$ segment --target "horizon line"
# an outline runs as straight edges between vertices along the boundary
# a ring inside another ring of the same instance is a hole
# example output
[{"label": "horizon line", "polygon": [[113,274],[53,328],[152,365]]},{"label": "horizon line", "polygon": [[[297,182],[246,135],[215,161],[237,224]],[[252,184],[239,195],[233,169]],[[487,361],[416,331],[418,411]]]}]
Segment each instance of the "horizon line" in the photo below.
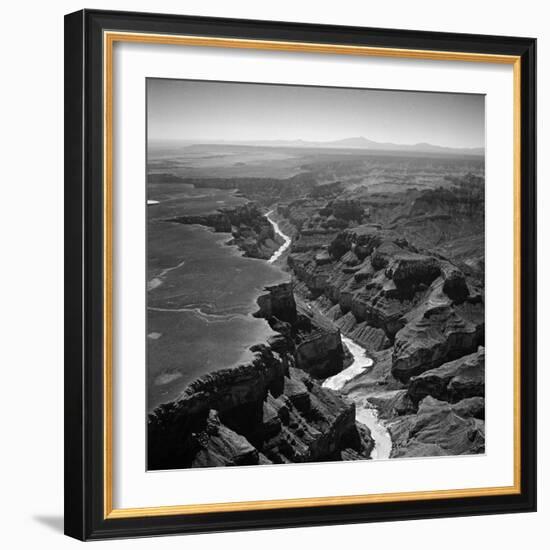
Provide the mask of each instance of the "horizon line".
[{"label": "horizon line", "polygon": [[[362,140],[370,142],[378,146],[399,147],[432,147],[453,150],[468,150],[472,151],[479,150],[485,151],[485,144],[477,146],[455,146],[441,145],[429,142],[402,143],[377,141],[363,136],[352,136],[330,140],[313,140],[298,138],[258,139],[223,139],[205,138],[201,139],[181,138],[148,138],[146,142],[183,142],[198,145],[202,144],[221,145],[225,144],[230,145],[254,146],[254,144],[289,144],[298,143],[325,146],[339,143],[351,140]],[[341,147],[341,148],[356,149],[369,149],[368,147],[354,146]]]}]

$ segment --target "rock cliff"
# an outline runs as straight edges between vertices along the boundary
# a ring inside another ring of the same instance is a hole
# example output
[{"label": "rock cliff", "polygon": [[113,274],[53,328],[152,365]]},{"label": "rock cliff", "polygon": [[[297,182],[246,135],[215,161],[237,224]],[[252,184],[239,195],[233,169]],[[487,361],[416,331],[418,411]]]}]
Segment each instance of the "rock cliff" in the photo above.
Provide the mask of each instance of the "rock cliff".
[{"label": "rock cliff", "polygon": [[160,406],[150,415],[148,425],[148,469],[160,469],[337,460],[369,457],[374,444],[368,428],[355,423],[355,405],[330,389],[322,388],[319,379],[339,371],[343,367],[344,353],[338,330],[328,325],[321,326],[297,312],[291,284],[284,284],[266,289],[266,294],[258,299],[259,309],[256,315],[265,318],[281,335],[268,345],[253,346],[255,357],[252,363],[235,368],[216,371],[193,382],[176,401]]},{"label": "rock cliff", "polygon": [[[298,281],[296,287],[299,293],[321,310],[344,333],[363,346],[374,361],[374,367],[346,383],[342,392],[353,397],[367,397],[387,422],[395,442],[392,456],[420,456],[434,454],[484,453],[484,290],[483,267],[478,260],[484,256],[477,236],[483,233],[482,213],[483,197],[480,180],[470,181],[467,177],[448,189],[435,189],[416,194],[411,204],[385,202],[383,218],[373,203],[364,200],[362,216],[343,214],[317,195],[288,203],[281,211],[297,229],[297,237],[287,261]],[[462,247],[458,256],[444,255],[471,233],[470,248]],[[343,223],[327,225],[335,215]],[[437,240],[431,234],[437,226]]]},{"label": "rock cliff", "polygon": [[243,205],[231,208],[222,208],[209,214],[177,216],[168,220],[175,223],[204,225],[212,228],[217,232],[232,233],[232,238],[227,244],[236,244],[245,256],[254,258],[267,259],[276,251],[283,242],[280,236],[276,235],[272,225],[255,202],[248,202]]},{"label": "rock cliff", "polygon": [[[448,187],[402,193],[347,193],[341,181],[316,186],[308,173],[284,180],[244,178],[235,185],[231,180],[190,182],[198,186],[234,186],[266,206],[277,200],[277,218],[293,228],[293,240],[287,260],[294,281],[269,288],[258,300],[257,317],[264,317],[276,334],[266,345],[254,346],[255,360],[235,369],[219,370],[192,383],[176,401],[162,405],[149,418],[149,469],[358,459],[369,457],[374,444],[369,430],[355,421],[355,402],[367,401],[378,409],[393,438],[392,457],[470,454],[485,452],[484,402],[484,300],[483,179],[470,175],[448,182]],[[279,245],[271,225],[256,202],[239,207],[221,210],[205,216],[182,216],[171,220],[180,223],[200,223],[231,234],[234,242],[246,255],[267,259]],[[340,337],[340,330],[365,348],[374,365],[346,382],[339,393],[322,387],[322,380],[343,370],[348,359]]]}]

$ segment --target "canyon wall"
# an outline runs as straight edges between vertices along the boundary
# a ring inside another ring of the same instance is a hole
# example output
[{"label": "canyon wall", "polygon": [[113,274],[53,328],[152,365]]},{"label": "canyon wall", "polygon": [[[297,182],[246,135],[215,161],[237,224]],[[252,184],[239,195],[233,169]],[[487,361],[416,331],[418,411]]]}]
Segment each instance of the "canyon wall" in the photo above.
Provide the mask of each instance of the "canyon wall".
[{"label": "canyon wall", "polygon": [[[297,279],[296,290],[317,306],[335,325],[365,348],[374,361],[373,368],[347,383],[342,393],[367,398],[380,410],[389,427],[394,443],[392,456],[417,456],[484,452],[484,282],[483,217],[482,180],[467,177],[453,187],[416,193],[413,200],[401,201],[396,197],[384,203],[384,217],[380,216],[372,197],[353,201],[314,196],[282,204],[279,210],[298,230],[287,261]],[[470,240],[468,247],[462,244],[457,255],[445,255],[441,251],[457,249],[453,244]]]},{"label": "canyon wall", "polygon": [[176,216],[165,221],[186,224],[197,224],[211,227],[217,232],[232,233],[232,239],[227,243],[237,245],[245,256],[262,259],[269,259],[283,242],[280,236],[275,234],[273,227],[256,202],[248,202],[243,205],[229,208],[221,208],[208,214]]},{"label": "canyon wall", "polygon": [[297,312],[291,284],[272,286],[258,301],[259,309],[256,315],[264,318],[280,335],[267,345],[253,346],[255,357],[251,363],[231,369],[220,370],[199,379],[188,386],[179,399],[158,407],[148,418],[148,469],[160,469],[336,460],[369,458],[374,443],[367,427],[355,423],[355,405],[330,389],[322,388],[319,379],[342,368],[344,354],[338,331],[317,325]]}]

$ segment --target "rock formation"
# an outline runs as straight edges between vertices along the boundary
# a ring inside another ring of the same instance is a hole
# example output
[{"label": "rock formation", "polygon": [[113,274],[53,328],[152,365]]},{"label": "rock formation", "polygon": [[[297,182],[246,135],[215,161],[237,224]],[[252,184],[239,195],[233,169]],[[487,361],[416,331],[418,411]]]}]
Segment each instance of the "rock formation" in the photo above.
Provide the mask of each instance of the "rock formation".
[{"label": "rock formation", "polygon": [[[394,442],[391,457],[471,454],[485,452],[484,405],[484,320],[483,179],[473,175],[446,182],[448,187],[402,193],[347,193],[341,181],[316,185],[310,173],[306,172],[285,180],[253,178],[187,181],[198,186],[237,188],[259,202],[200,216],[180,216],[170,221],[181,223],[198,223],[232,234],[234,243],[248,256],[269,258],[279,242],[258,204],[271,204],[277,199],[277,217],[294,228],[288,263],[294,282],[271,287],[258,300],[257,317],[264,317],[276,334],[266,345],[254,346],[255,360],[238,368],[217,371],[192,383],[176,401],[162,405],[149,418],[149,469],[358,459],[369,457],[374,444],[369,430],[355,421],[355,402],[367,399],[386,423]],[[339,393],[321,386],[322,380],[341,371],[348,361],[339,331],[363,345],[374,365],[346,382]],[[316,315],[310,304],[324,315]]]},{"label": "rock formation", "polygon": [[[338,328],[364,346],[374,361],[373,367],[344,384],[343,393],[355,397],[367,397],[387,422],[395,442],[392,456],[421,456],[435,454],[459,454],[484,452],[484,303],[483,268],[475,258],[484,257],[476,235],[484,229],[478,218],[483,207],[483,196],[479,189],[480,181],[456,181],[454,188],[417,193],[413,201],[407,205],[398,200],[384,204],[385,217],[381,218],[373,204],[365,201],[361,224],[357,226],[357,219],[339,214],[346,225],[338,231],[325,229],[336,210],[330,201],[321,206],[319,196],[291,202],[285,206],[284,213],[291,222],[298,220],[296,243],[289,256],[288,263],[299,282],[295,288],[307,299],[314,302]],[[469,252],[463,246],[459,261],[440,252],[452,249],[446,245],[464,238],[460,231],[472,234]],[[437,247],[427,229],[438,227]]]},{"label": "rock formation", "polygon": [[392,457],[413,456],[430,456],[476,454],[485,452],[485,430],[484,421],[473,416],[477,409],[466,407],[464,403],[459,403],[455,405],[428,396],[421,401],[416,413],[399,417],[388,426],[391,433],[393,446]]},{"label": "rock formation", "polygon": [[252,363],[235,368],[216,371],[193,382],[176,401],[159,406],[148,418],[148,469],[160,469],[337,460],[369,457],[374,444],[369,429],[355,422],[355,405],[332,390],[323,388],[316,378],[324,378],[343,369],[344,352],[338,330],[327,324],[317,325],[313,320],[298,313],[290,283],[267,288],[267,293],[258,300],[259,310],[257,316],[264,317],[281,335],[268,345],[253,346],[255,357]]},{"label": "rock formation", "polygon": [[185,215],[172,218],[166,221],[185,224],[198,224],[212,227],[214,231],[231,233],[233,238],[227,243],[236,245],[242,250],[245,256],[254,258],[267,259],[277,250],[282,243],[281,237],[276,235],[272,225],[255,202],[248,202],[243,205],[231,208],[222,208],[209,214],[195,215]]},{"label": "rock formation", "polygon": [[408,394],[413,403],[417,404],[425,397],[429,396],[454,403],[470,397],[483,397],[485,393],[484,374],[485,350],[481,346],[478,351],[442,365],[437,368],[428,370],[421,374],[410,379],[408,387]]}]

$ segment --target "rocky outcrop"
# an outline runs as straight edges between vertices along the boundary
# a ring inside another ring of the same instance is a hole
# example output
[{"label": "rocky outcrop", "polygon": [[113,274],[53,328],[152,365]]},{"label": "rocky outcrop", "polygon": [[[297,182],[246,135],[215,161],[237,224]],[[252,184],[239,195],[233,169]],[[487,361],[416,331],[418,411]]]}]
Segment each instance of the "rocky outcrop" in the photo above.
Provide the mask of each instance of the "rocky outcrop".
[{"label": "rocky outcrop", "polygon": [[484,309],[482,304],[465,304],[452,306],[444,305],[422,310],[402,329],[396,334],[393,354],[392,375],[405,383],[412,377],[439,366],[448,361],[473,352],[484,342]]},{"label": "rocky outcrop", "polygon": [[392,420],[396,417],[402,416],[406,414],[415,414],[416,410],[405,389],[401,389],[399,390],[391,390],[378,393],[370,397],[369,401],[377,410],[380,418],[388,420]]},{"label": "rocky outcrop", "polygon": [[267,292],[258,298],[259,309],[255,316],[265,318],[279,335],[273,340],[272,348],[281,351],[292,352],[296,366],[319,380],[338,373],[342,370],[344,364],[345,352],[343,348],[339,330],[336,326],[320,317],[309,316],[304,314],[309,312],[298,313],[293,291],[292,283],[284,283],[279,285],[266,288]]},{"label": "rocky outcrop", "polygon": [[327,204],[323,212],[329,219],[332,215],[334,219],[342,220],[347,222],[352,221],[361,222],[365,213],[363,207],[358,200],[335,199]]},{"label": "rocky outcrop", "polygon": [[265,318],[278,334],[268,346],[260,345],[251,348],[255,355],[254,360],[249,364],[208,374],[190,384],[177,400],[158,407],[148,418],[148,467],[153,470],[160,469],[333,460],[347,460],[351,457],[369,458],[374,444],[368,429],[355,423],[355,405],[332,390],[323,388],[315,379],[335,374],[343,368],[345,354],[338,329],[326,321],[303,315],[297,311],[291,283],[269,287],[258,300],[259,309],[256,315]]},{"label": "rocky outcrop", "polygon": [[429,285],[440,275],[441,271],[439,262],[433,257],[427,256],[412,252],[398,252],[391,258],[391,263],[386,270],[386,277],[392,279],[397,289],[404,293],[413,292],[423,285]]},{"label": "rocky outcrop", "polygon": [[195,215],[189,215],[179,216],[165,220],[171,222],[185,224],[193,224],[202,225],[213,228],[217,232],[225,232],[229,233],[232,229],[231,220],[225,212],[219,211],[214,213]]},{"label": "rocky outcrop", "polygon": [[257,300],[259,309],[254,316],[269,319],[274,317],[281,321],[287,322],[291,324],[295,324],[297,317],[296,304],[294,296],[292,283],[282,283],[282,284],[266,288],[266,293],[261,295]]},{"label": "rocky outcrop", "polygon": [[485,453],[485,425],[483,420],[469,415],[469,403],[464,405],[460,402],[454,405],[429,396],[422,400],[417,413],[399,417],[388,425],[392,438],[393,447],[391,457],[434,456],[476,454]]},{"label": "rocky outcrop", "polygon": [[300,234],[298,238],[294,240],[291,246],[291,252],[296,253],[300,253],[312,251],[323,250],[325,248],[327,241],[330,242],[331,238],[335,237],[338,233],[338,231],[334,229],[321,229],[319,230],[309,230]]},{"label": "rocky outcrop", "polygon": [[323,388],[301,370],[291,368],[289,377],[285,385],[285,393],[277,398],[269,397],[266,408],[270,411],[271,418],[278,418],[278,425],[274,428],[271,436],[263,444],[262,451],[269,460],[275,463],[294,462],[306,462],[324,460],[343,460],[346,453],[355,452],[362,458],[368,458],[373,447],[373,442],[369,432],[355,423],[355,405],[343,399],[335,392]]},{"label": "rocky outcrop", "polygon": [[[260,454],[256,448],[244,437],[231,430],[222,424],[216,411],[211,410],[205,424],[204,429],[201,433],[196,436],[197,445],[198,449],[191,463],[191,467],[226,466],[251,465],[260,463]],[[269,461],[262,457],[261,463],[268,463]]]},{"label": "rocky outcrop", "polygon": [[355,406],[331,390],[323,388],[302,370],[288,366],[285,360],[277,359],[268,349],[263,349],[252,365],[217,372],[193,383],[176,402],[158,408],[149,418],[148,436],[149,440],[148,468],[153,470],[157,469],[336,460],[343,460],[343,454],[353,452],[368,459],[374,443],[367,429],[357,426],[355,420]]},{"label": "rocky outcrop", "polygon": [[460,302],[466,299],[469,294],[469,290],[464,273],[456,266],[448,262],[440,262],[441,272],[444,281],[443,286],[443,292],[453,300],[456,302]]},{"label": "rocky outcrop", "polygon": [[472,397],[483,397],[485,393],[485,349],[481,346],[477,352],[463,356],[456,360],[448,362],[437,368],[429,370],[420,375],[411,378],[408,387],[408,394],[415,405],[427,396],[453,403]]},{"label": "rocky outcrop", "polygon": [[314,261],[313,263],[309,255],[291,253],[287,260],[289,265],[297,275],[301,281],[305,282],[308,288],[314,295],[319,296],[325,291],[329,282],[332,272],[330,265],[319,265]]},{"label": "rocky outcrop", "polygon": [[318,329],[301,335],[296,346],[296,365],[301,369],[318,379],[323,379],[336,374],[342,370],[344,358],[344,351],[338,330],[320,330]]},{"label": "rocky outcrop", "polygon": [[446,177],[448,183],[445,187],[405,193],[401,199],[396,193],[386,197],[374,197],[367,203],[377,207],[371,208],[372,218],[383,223],[383,225],[405,236],[418,247],[439,252],[463,269],[462,262],[466,259],[474,259],[477,264],[484,256],[484,178],[471,175],[460,177]]},{"label": "rocky outcrop", "polygon": [[391,343],[387,337],[386,332],[382,329],[371,326],[365,321],[358,322],[356,316],[350,311],[340,316],[335,320],[335,324],[343,333],[347,335],[363,347],[369,355],[373,353],[390,347]]},{"label": "rocky outcrop", "polygon": [[481,420],[485,420],[485,402],[484,397],[473,397],[471,398],[465,398],[453,405],[453,410],[460,416],[467,418],[477,418]]},{"label": "rocky outcrop", "polygon": [[227,243],[237,245],[246,257],[268,259],[282,243],[282,239],[275,233],[272,225],[255,202],[249,202],[233,208],[223,208],[209,214],[177,216],[166,221],[185,224],[198,224],[211,227],[217,232],[231,232],[233,239]]},{"label": "rocky outcrop", "polygon": [[196,434],[206,431],[206,423],[211,410],[215,410],[223,420],[226,415],[233,420],[226,426],[233,430],[234,423],[251,422],[261,414],[261,404],[269,392],[275,395],[282,393],[284,385],[284,377],[289,365],[278,358],[267,347],[258,347],[252,363],[234,368],[220,370],[202,377],[189,385],[178,400],[158,407],[149,417],[148,429],[149,469],[187,467],[191,465],[200,446]]}]

